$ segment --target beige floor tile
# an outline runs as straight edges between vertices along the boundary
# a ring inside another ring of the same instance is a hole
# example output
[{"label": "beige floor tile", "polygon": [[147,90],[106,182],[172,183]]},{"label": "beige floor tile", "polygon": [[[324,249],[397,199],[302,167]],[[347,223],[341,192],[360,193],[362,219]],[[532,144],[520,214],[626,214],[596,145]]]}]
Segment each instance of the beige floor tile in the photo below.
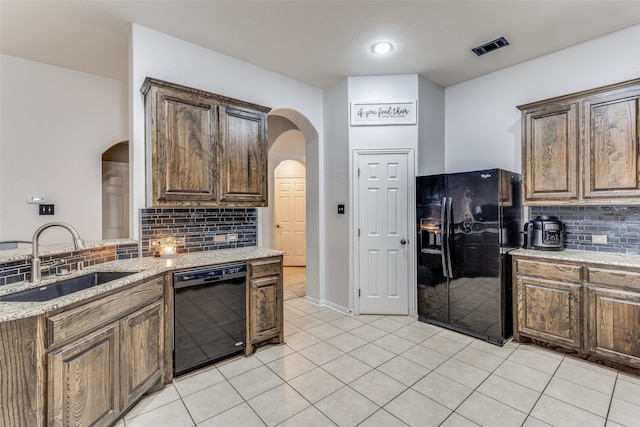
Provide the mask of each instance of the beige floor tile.
[{"label": "beige floor tile", "polygon": [[284,322],[284,327],[285,341],[291,337],[292,336],[303,331],[302,329],[294,325],[287,321]]},{"label": "beige floor tile", "polygon": [[426,376],[411,387],[415,390],[448,408],[454,411],[474,390],[435,372],[432,372]]},{"label": "beige floor tile", "polygon": [[380,319],[384,317],[385,316],[379,315],[358,315],[353,317],[356,319],[364,323],[369,323]]},{"label": "beige floor tile", "polygon": [[554,376],[546,388],[544,394],[575,406],[595,414],[602,417],[606,417],[608,411],[610,398],[611,394],[605,394],[572,382]]},{"label": "beige floor tile", "polygon": [[353,329],[348,332],[363,339],[369,342],[376,340],[387,334],[387,332],[375,327],[368,324],[363,325],[363,326]]},{"label": "beige floor tile", "polygon": [[467,363],[453,359],[449,359],[434,370],[434,371],[470,388],[474,389],[480,385],[490,374],[490,373]]},{"label": "beige floor tile", "polygon": [[526,414],[487,396],[478,392],[474,392],[469,398],[464,401],[455,412],[485,427],[518,427],[523,424],[527,416]]},{"label": "beige floor tile", "polygon": [[315,407],[311,406],[302,411],[278,425],[278,427],[335,427],[335,424]]},{"label": "beige floor tile", "polygon": [[320,319],[325,322],[329,322],[345,317],[345,315],[334,310],[330,309],[325,309],[324,311],[318,312],[313,315],[315,317]]},{"label": "beige floor tile", "polygon": [[541,393],[544,390],[551,378],[551,375],[518,363],[513,362],[508,359],[496,369],[493,374],[512,381]]},{"label": "beige floor tile", "polygon": [[415,363],[403,357],[396,357],[375,368],[407,386],[411,386],[430,372],[430,369]]},{"label": "beige floor tile", "polygon": [[341,329],[328,323],[324,323],[317,326],[306,330],[311,334],[322,340],[326,340],[336,336],[344,333],[345,332]]},{"label": "beige floor tile", "polygon": [[620,371],[617,378],[640,385],[640,376],[636,375],[633,375],[629,373],[624,372]]},{"label": "beige floor tile", "polygon": [[300,354],[314,363],[319,366],[345,354],[344,352],[333,346],[325,342],[322,342],[306,348],[300,351]]},{"label": "beige floor tile", "polygon": [[435,325],[420,321],[418,321],[411,324],[412,327],[415,327],[427,332],[431,333],[433,335],[438,334],[444,330],[440,327]]},{"label": "beige floor tile", "polygon": [[306,399],[311,403],[315,403],[331,394],[344,386],[344,383],[337,379],[322,368],[316,368],[291,380],[287,383],[291,386]]},{"label": "beige floor tile", "polygon": [[317,318],[312,315],[305,315],[307,316],[300,317],[293,319],[289,320],[290,323],[306,331],[307,331],[311,328],[324,324],[324,322]]},{"label": "beige floor tile", "polygon": [[519,344],[515,343],[512,341],[507,341],[502,347],[482,340],[475,340],[467,347],[475,348],[484,352],[492,354],[501,358],[505,359],[514,351],[519,347]]},{"label": "beige floor tile", "polygon": [[477,339],[464,334],[447,329],[442,329],[439,335],[446,338],[456,341],[465,345],[465,346],[471,343]]},{"label": "beige floor tile", "polygon": [[456,413],[452,413],[439,427],[476,427],[479,425],[472,421]]},{"label": "beige floor tile", "polygon": [[616,382],[614,391],[613,395],[614,397],[628,402],[640,406],[640,382],[637,383],[629,381],[625,377],[621,375]]},{"label": "beige floor tile", "polygon": [[368,342],[347,332],[341,334],[331,338],[326,341],[326,342],[344,352],[349,352],[357,348],[367,344]]},{"label": "beige floor tile", "polygon": [[347,384],[372,370],[370,366],[348,354],[346,354],[325,364],[322,368],[344,383]]},{"label": "beige floor tile", "polygon": [[247,402],[251,407],[266,424],[271,427],[276,425],[298,413],[310,406],[310,403],[305,399],[290,386],[286,383],[274,388],[252,399]]},{"label": "beige floor tile", "polygon": [[346,386],[323,399],[314,405],[321,411],[321,412],[339,426],[346,427],[356,426],[367,418],[379,409],[377,405],[347,386]]},{"label": "beige floor tile", "polygon": [[416,345],[414,342],[405,339],[394,334],[388,334],[372,342],[374,344],[391,352],[397,355],[403,353]]},{"label": "beige floor tile", "polygon": [[421,343],[427,339],[434,335],[434,333],[415,326],[414,324],[410,324],[401,328],[394,332],[394,335],[398,336],[417,344]]},{"label": "beige floor tile", "polygon": [[350,352],[349,354],[365,363],[374,368],[378,366],[395,357],[394,353],[388,351],[381,347],[371,343],[369,343]]},{"label": "beige floor tile", "polygon": [[174,379],[173,384],[180,395],[183,398],[193,393],[225,381],[225,377],[221,373],[214,365],[188,374],[183,375]]},{"label": "beige floor tile", "polygon": [[523,423],[523,427],[548,427],[552,425],[547,423],[546,423],[531,416],[528,416],[524,424]]},{"label": "beige floor tile", "polygon": [[407,324],[397,320],[393,317],[388,317],[386,316],[379,319],[373,321],[368,324],[389,333],[393,332],[405,326]]},{"label": "beige floor tile", "polygon": [[594,390],[611,395],[613,391],[616,380],[616,375],[611,375],[609,371],[597,369],[597,365],[593,366],[572,363],[568,361],[570,359],[564,359],[555,373],[555,377],[564,379],[581,385]]},{"label": "beige floor tile", "polygon": [[529,413],[536,403],[540,396],[540,392],[535,391],[529,388],[495,375],[491,375],[479,386],[477,390],[485,395],[510,406],[524,413]]},{"label": "beige floor tile", "polygon": [[467,346],[453,356],[456,359],[467,363],[489,372],[493,372],[500,364],[504,362],[503,358],[487,353],[475,348]]},{"label": "beige floor tile", "polygon": [[265,346],[258,348],[254,356],[258,359],[263,363],[266,364],[273,361],[295,352],[295,351],[285,344],[283,345],[273,345]]},{"label": "beige floor tile", "polygon": [[[249,357],[239,356],[235,358],[215,364],[217,368],[223,376],[227,379],[233,378],[233,377],[261,366],[264,364],[258,359],[254,357]],[[180,388],[177,389],[180,391]]]},{"label": "beige floor tile", "polygon": [[270,369],[283,379],[289,381],[296,377],[317,367],[315,364],[298,353],[294,353],[281,358],[267,364],[268,368]]},{"label": "beige floor tile", "polygon": [[385,374],[377,370],[373,370],[350,383],[350,387],[378,405],[383,406],[407,389],[407,386]]},{"label": "beige floor tile", "polygon": [[535,418],[551,425],[560,427],[571,426],[579,427],[590,426],[596,427],[605,425],[605,419],[594,414],[546,395],[542,395],[529,415]]},{"label": "beige floor tile", "polygon": [[459,342],[446,337],[439,334],[437,334],[420,343],[425,347],[439,352],[448,356],[453,356],[467,345]]},{"label": "beige floor tile", "polygon": [[198,424],[198,427],[262,427],[267,426],[262,421],[247,403],[242,403]]},{"label": "beige floor tile", "polygon": [[202,390],[183,398],[184,404],[189,412],[195,423],[199,423],[225,411],[243,402],[242,398],[227,381]]},{"label": "beige floor tile", "polygon": [[593,362],[576,357],[568,355],[563,358],[563,363],[572,364],[606,376],[617,377],[619,370]]},{"label": "beige floor tile", "polygon": [[418,345],[401,354],[400,356],[431,370],[436,368],[450,358],[448,356],[420,345]]},{"label": "beige floor tile", "polygon": [[640,427],[640,406],[631,403],[617,398],[612,398],[611,407],[609,413],[609,419],[614,422],[618,423],[627,427]]},{"label": "beige floor tile", "polygon": [[232,378],[229,381],[236,391],[246,400],[250,399],[283,383],[283,380],[270,369],[266,366],[262,366]]},{"label": "beige floor tile", "polygon": [[305,331],[300,332],[286,338],[286,344],[290,347],[296,351],[302,350],[302,349],[321,342],[321,340]]},{"label": "beige floor tile", "polygon": [[548,374],[553,375],[560,364],[562,360],[554,357],[550,357],[547,353],[533,351],[521,346],[510,355],[507,360],[527,366]]},{"label": "beige floor tile", "polygon": [[452,411],[412,389],[408,389],[385,406],[384,409],[407,424],[414,427],[423,427],[438,426],[450,415]]},{"label": "beige floor tile", "polygon": [[304,312],[294,307],[285,307],[284,310],[284,318],[288,320],[286,321],[291,321],[299,318],[307,316],[307,313]]},{"label": "beige floor tile", "polygon": [[325,308],[309,303],[305,301],[304,304],[297,306],[297,308],[308,314],[313,314],[325,310]]},{"label": "beige floor tile", "polygon": [[359,425],[357,427],[406,427],[408,425],[382,408],[377,411]]},{"label": "beige floor tile", "polygon": [[349,331],[351,330],[365,325],[366,324],[352,317],[346,317],[340,318],[330,322],[330,324],[339,328],[345,331]]},{"label": "beige floor tile", "polygon": [[145,396],[125,415],[125,419],[129,419],[165,405],[169,403],[181,399],[173,383],[162,390],[149,395]]},{"label": "beige floor tile", "polygon": [[124,421],[127,427],[190,427],[195,425],[185,406],[181,400],[177,400],[155,409]]}]

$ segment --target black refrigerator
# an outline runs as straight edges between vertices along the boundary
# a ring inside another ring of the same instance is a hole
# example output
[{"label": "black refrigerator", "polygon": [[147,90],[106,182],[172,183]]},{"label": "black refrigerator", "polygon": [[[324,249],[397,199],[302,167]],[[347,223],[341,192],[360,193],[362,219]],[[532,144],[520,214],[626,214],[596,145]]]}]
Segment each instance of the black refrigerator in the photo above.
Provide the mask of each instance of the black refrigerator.
[{"label": "black refrigerator", "polygon": [[512,336],[512,288],[510,251],[519,247],[521,235],[521,178],[518,174],[499,169],[416,177],[417,233],[417,295],[419,320],[441,326],[476,337],[501,346]]}]

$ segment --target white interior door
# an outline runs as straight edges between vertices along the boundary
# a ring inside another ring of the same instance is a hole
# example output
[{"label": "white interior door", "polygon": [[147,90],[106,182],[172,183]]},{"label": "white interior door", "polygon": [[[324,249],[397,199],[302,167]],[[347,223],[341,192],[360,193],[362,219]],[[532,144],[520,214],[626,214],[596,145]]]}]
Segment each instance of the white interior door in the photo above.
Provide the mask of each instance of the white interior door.
[{"label": "white interior door", "polygon": [[409,227],[409,202],[408,191],[409,185],[408,154],[404,153],[362,154],[357,156],[358,178],[357,188],[358,194],[357,219],[359,232],[358,243],[358,278],[359,314],[396,314],[407,315],[409,308],[408,298],[409,294],[408,250]]},{"label": "white interior door", "polygon": [[103,239],[110,239],[125,238],[129,237],[129,164],[121,162],[103,161],[102,190],[102,209]]},{"label": "white interior door", "polygon": [[[283,266],[306,266],[306,180],[304,176],[283,176],[275,176],[275,205],[274,209],[275,233],[275,243],[276,249],[284,251]],[[304,167],[298,163],[299,167]]]}]

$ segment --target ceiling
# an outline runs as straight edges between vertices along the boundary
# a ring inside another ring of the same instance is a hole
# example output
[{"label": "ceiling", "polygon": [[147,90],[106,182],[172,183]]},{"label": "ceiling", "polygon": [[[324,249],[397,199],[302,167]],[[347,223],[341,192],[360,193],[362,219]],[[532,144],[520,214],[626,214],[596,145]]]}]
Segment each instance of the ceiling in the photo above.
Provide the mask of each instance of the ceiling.
[{"label": "ceiling", "polygon": [[[550,0],[448,1],[347,1],[335,0],[261,1],[166,0],[144,1],[24,1],[0,1],[0,51],[5,54],[126,81],[128,74],[128,41],[132,22],[159,31],[313,85],[323,88],[346,76],[401,74],[419,74],[444,87],[455,84],[608,34],[640,23],[640,0],[560,1]],[[469,49],[504,35],[511,45],[477,58]],[[371,43],[379,40],[388,40],[396,45],[392,53],[384,57],[375,57],[370,50]]]}]

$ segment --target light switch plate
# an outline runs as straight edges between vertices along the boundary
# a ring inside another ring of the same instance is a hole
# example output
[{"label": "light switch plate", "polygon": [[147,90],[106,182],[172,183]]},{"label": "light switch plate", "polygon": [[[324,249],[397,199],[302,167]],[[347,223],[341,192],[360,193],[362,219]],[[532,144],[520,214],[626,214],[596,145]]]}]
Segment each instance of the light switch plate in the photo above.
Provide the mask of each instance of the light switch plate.
[{"label": "light switch plate", "polygon": [[597,244],[607,244],[608,242],[608,236],[606,235],[592,235],[591,238],[592,243]]},{"label": "light switch plate", "polygon": [[227,234],[227,241],[234,241],[238,239],[238,234]]}]

